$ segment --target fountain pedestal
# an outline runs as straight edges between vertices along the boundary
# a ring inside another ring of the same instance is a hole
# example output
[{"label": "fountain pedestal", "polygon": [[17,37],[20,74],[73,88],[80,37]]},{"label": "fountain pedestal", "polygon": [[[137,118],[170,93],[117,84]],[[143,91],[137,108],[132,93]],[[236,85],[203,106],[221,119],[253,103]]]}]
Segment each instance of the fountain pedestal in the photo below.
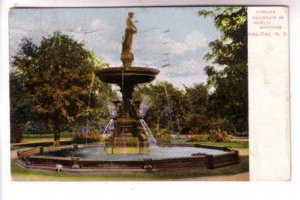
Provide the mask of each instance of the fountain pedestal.
[{"label": "fountain pedestal", "polygon": [[114,117],[114,129],[112,133],[105,142],[105,148],[107,153],[120,154],[128,154],[149,153],[149,144],[148,140],[150,136],[144,129],[139,116],[139,110],[140,102],[133,102],[132,98],[132,94],[134,90],[135,85],[143,83],[151,82],[159,72],[158,70],[152,68],[138,67],[133,67],[129,69],[124,67],[113,67],[101,69],[95,72],[99,79],[104,82],[109,83],[117,84],[120,88],[122,95],[122,101],[118,101],[114,102],[115,104],[117,114]]},{"label": "fountain pedestal", "polygon": [[113,133],[105,142],[105,152],[111,154],[142,154],[149,153],[148,146],[149,148],[148,137],[144,132],[139,120],[135,113],[130,113],[130,115],[123,115],[122,113],[118,112],[117,116],[114,121],[114,128]]},{"label": "fountain pedestal", "polygon": [[122,102],[114,102],[117,109],[117,114],[114,118],[114,129],[112,134],[108,138],[105,143],[105,150],[107,153],[120,154],[130,154],[145,153],[150,152],[148,148],[149,144],[148,139],[151,137],[147,131],[143,129],[144,125],[139,117],[139,103],[132,103],[132,96],[134,88],[137,84],[146,83],[153,81],[159,72],[159,70],[153,68],[137,67],[132,66],[134,56],[131,51],[133,35],[137,33],[137,29],[135,26],[133,21],[134,13],[130,12],[127,19],[126,23],[125,36],[123,37],[121,58],[123,65],[122,67],[114,67],[102,69],[95,72],[95,73],[102,82],[116,84],[120,87],[120,91],[122,94]]}]

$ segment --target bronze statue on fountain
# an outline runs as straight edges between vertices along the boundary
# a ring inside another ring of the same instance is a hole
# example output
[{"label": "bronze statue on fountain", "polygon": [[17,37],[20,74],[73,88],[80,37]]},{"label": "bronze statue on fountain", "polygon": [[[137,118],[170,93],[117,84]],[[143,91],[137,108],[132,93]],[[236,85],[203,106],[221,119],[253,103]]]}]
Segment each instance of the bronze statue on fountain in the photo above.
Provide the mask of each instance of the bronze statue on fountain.
[{"label": "bronze statue on fountain", "polygon": [[150,136],[144,128],[139,115],[139,108],[140,102],[133,102],[132,97],[135,85],[150,82],[154,80],[156,75],[159,73],[159,70],[153,68],[132,66],[134,59],[133,53],[131,52],[132,46],[133,35],[137,33],[137,29],[133,22],[134,13],[130,12],[127,19],[126,24],[125,35],[123,39],[122,46],[121,60],[124,66],[119,67],[114,67],[101,69],[95,72],[98,77],[104,82],[118,85],[122,94],[122,101],[118,101],[114,102],[117,111],[114,117],[114,128],[113,132],[105,142],[105,147],[106,153],[121,154],[128,154],[149,153],[149,140]]},{"label": "bronze statue on fountain", "polygon": [[132,52],[131,53],[133,35],[137,33],[137,29],[133,22],[134,13],[129,11],[128,16],[126,23],[125,35],[123,39],[122,45],[122,49],[121,60],[123,64],[123,68],[124,66],[126,70],[132,67],[132,63],[134,59],[134,56]]}]

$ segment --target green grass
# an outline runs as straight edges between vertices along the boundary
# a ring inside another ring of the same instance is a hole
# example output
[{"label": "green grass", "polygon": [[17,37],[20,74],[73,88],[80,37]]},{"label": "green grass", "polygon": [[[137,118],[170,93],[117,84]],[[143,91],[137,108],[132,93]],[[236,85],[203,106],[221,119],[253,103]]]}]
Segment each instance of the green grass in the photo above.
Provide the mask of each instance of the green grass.
[{"label": "green grass", "polygon": [[206,145],[210,146],[221,147],[225,147],[238,148],[236,149],[243,148],[249,148],[249,144],[248,141],[237,141],[235,142],[199,142],[198,144]]},{"label": "green grass", "polygon": [[[21,141],[24,143],[40,142],[53,142],[53,135],[52,138],[45,138],[41,137],[31,138],[25,138]],[[71,138],[62,138],[59,140],[64,141],[70,141],[73,139]]]},{"label": "green grass", "polygon": [[157,181],[170,180],[170,179],[175,181],[184,178],[192,178],[199,177],[227,175],[232,175],[240,173],[249,171],[249,161],[248,156],[240,156],[241,161],[240,164],[237,164],[225,167],[215,169],[211,170],[204,170],[200,172],[183,172],[156,174],[137,173],[127,174],[129,173],[121,174],[99,174],[101,173],[93,174],[73,174],[65,172],[61,173],[46,171],[40,171],[25,169],[18,164],[15,160],[12,160],[11,165],[11,171],[13,180],[38,181]]},{"label": "green grass", "polygon": [[[23,136],[23,137],[22,143],[26,143],[43,142],[53,142],[54,135],[52,134],[31,134],[25,133]],[[73,137],[73,133],[65,132],[64,131],[61,135],[61,141],[71,141]]]},{"label": "green grass", "polygon": [[[39,133],[34,134],[24,133],[24,138],[38,138],[36,137],[41,138],[53,138],[54,135],[50,133],[48,134],[37,134]],[[61,138],[72,138],[75,134],[76,133],[70,132],[62,132],[61,134]]]},{"label": "green grass", "polygon": [[198,144],[210,146],[221,147],[228,147],[236,149],[247,148],[249,148],[249,145],[248,140],[244,140],[240,141],[224,142],[211,142],[207,141],[203,142],[181,142],[178,144]]}]

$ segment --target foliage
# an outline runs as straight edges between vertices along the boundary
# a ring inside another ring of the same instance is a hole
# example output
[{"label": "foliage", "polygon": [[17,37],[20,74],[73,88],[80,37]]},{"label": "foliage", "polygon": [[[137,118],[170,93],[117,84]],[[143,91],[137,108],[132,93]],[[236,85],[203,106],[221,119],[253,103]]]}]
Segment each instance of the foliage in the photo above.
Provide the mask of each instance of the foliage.
[{"label": "foliage", "polygon": [[228,120],[224,119],[209,119],[204,116],[200,115],[192,115],[189,120],[188,127],[189,129],[187,133],[194,134],[204,134],[209,133],[209,131],[213,130],[217,131],[218,130],[225,131],[231,134],[235,134],[236,132],[235,128]]},{"label": "foliage", "polygon": [[211,124],[210,119],[209,121],[206,117],[199,115],[198,115],[194,114],[196,115],[192,115],[189,121],[189,132],[194,133],[192,134],[208,133],[211,128]]},{"label": "foliage", "polygon": [[101,137],[99,133],[97,132],[92,132],[90,133],[77,133],[73,138],[73,142],[81,144],[88,143],[100,142],[101,141]]},{"label": "foliage", "polygon": [[208,141],[215,142],[230,142],[230,138],[227,132],[226,131],[216,130],[212,130],[209,135],[208,137]]},{"label": "foliage", "polygon": [[31,105],[33,103],[32,114],[36,122],[44,123],[55,131],[54,136],[55,144],[59,145],[60,132],[70,123],[74,122],[79,118],[87,115],[87,108],[89,93],[89,89],[93,72],[93,68],[95,61],[92,53],[84,49],[84,44],[76,41],[70,37],[56,32],[51,36],[43,37],[39,45],[33,44],[30,39],[23,39],[20,45],[21,49],[13,59],[13,66],[23,82],[27,97],[31,100]]},{"label": "foliage", "polygon": [[225,131],[230,134],[233,135],[236,133],[236,129],[235,128],[228,120],[224,119],[214,119],[210,120],[210,130],[214,130],[216,131],[218,130]]},{"label": "foliage", "polygon": [[170,141],[171,139],[171,135],[169,133],[165,133],[163,134],[158,135],[157,134],[156,139],[163,141]]},{"label": "foliage", "polygon": [[13,143],[18,143],[22,142],[23,136],[24,131],[21,126],[17,124],[11,123],[10,130],[11,135],[10,136],[10,142]]},{"label": "foliage", "polygon": [[107,119],[109,118],[109,113],[107,107],[108,104],[113,101],[117,99],[117,94],[111,89],[110,85],[99,80],[99,78],[95,76],[93,79],[92,83],[90,86],[89,97],[87,105],[87,115],[79,118],[75,122],[70,125],[69,130],[71,131],[75,131],[71,129],[73,129],[77,130],[82,127],[84,127],[88,128],[93,131],[97,131],[99,130],[99,126],[101,127],[105,127],[107,123]]},{"label": "foliage", "polygon": [[10,92],[10,115],[11,123],[18,124],[24,124],[31,119],[32,107],[32,101],[28,95],[26,95],[26,91],[24,85],[23,78],[22,80],[21,75],[14,71],[11,71],[9,75],[10,79],[9,78]]},{"label": "foliage", "polygon": [[156,132],[155,137],[156,139],[164,141],[170,141],[171,139],[171,135],[169,130],[167,129],[160,129],[160,131],[158,132]]},{"label": "foliage", "polygon": [[24,126],[24,132],[27,134],[35,134],[35,135],[39,134],[40,136],[45,134],[49,134],[52,133],[53,130],[52,130],[44,124],[42,123],[36,123],[32,121],[27,121]]},{"label": "foliage", "polygon": [[189,109],[191,114],[202,115],[206,115],[207,111],[208,97],[208,90],[207,86],[201,83],[199,84],[197,84],[192,87],[185,87],[186,95],[186,97],[188,100]]},{"label": "foliage", "polygon": [[203,142],[208,141],[208,139],[209,135],[207,134],[203,134],[199,135],[189,135],[188,140],[186,141],[191,142]]},{"label": "foliage", "polygon": [[169,133],[173,134],[183,129],[187,125],[189,109],[187,100],[184,91],[167,82],[159,82],[161,83],[147,85],[139,87],[134,94],[134,98],[138,100],[142,100],[143,98],[147,98],[149,100],[150,106],[149,110],[145,117],[145,120],[148,124],[151,129],[158,131],[161,129],[165,128],[169,129]]},{"label": "foliage", "polygon": [[211,51],[205,55],[204,60],[212,62],[213,66],[206,66],[205,70],[208,76],[208,84],[213,92],[209,97],[208,111],[210,116],[216,118],[226,118],[235,126],[238,131],[243,131],[248,130],[248,93],[247,48],[247,9],[244,7],[218,7],[211,10],[203,10],[199,11],[199,15],[203,17],[212,17],[214,21],[216,29],[220,31],[221,35],[221,38],[214,41],[210,42],[209,47]]}]

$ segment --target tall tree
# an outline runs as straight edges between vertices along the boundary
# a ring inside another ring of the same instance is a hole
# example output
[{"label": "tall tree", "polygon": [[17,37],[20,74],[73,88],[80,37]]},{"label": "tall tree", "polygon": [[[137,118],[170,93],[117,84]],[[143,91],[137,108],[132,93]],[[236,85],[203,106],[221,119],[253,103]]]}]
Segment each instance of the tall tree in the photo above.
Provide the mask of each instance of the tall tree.
[{"label": "tall tree", "polygon": [[207,86],[202,83],[198,84],[193,85],[195,86],[189,87],[185,87],[186,94],[189,104],[191,114],[206,115],[207,113],[208,95],[208,91]]},{"label": "tall tree", "polygon": [[170,83],[166,82],[161,82],[159,83],[142,86],[137,89],[135,93],[135,99],[141,99],[146,98],[150,104],[150,108],[148,114],[146,114],[146,120],[150,127],[158,132],[161,128],[165,128],[169,129],[170,133],[180,131],[187,125],[188,117],[188,109],[189,109],[187,100],[185,95],[185,91],[181,90]]},{"label": "tall tree", "polygon": [[77,126],[85,126],[91,130],[99,130],[99,126],[103,128],[107,123],[108,118],[109,120],[108,104],[118,99],[116,92],[113,91],[110,85],[99,80],[98,76],[94,76],[89,89],[88,110],[88,115],[86,116],[81,117],[80,119],[75,122]]},{"label": "tall tree", "polygon": [[10,75],[10,81],[9,79],[10,85],[10,114],[11,124],[19,125],[23,125],[28,121],[31,119],[32,101],[26,93],[23,80],[21,77],[21,75],[14,71],[11,71],[9,77]]},{"label": "tall tree", "polygon": [[247,11],[246,7],[219,7],[212,9],[199,11],[199,15],[203,17],[213,17],[215,28],[221,32],[221,38],[209,43],[210,52],[205,55],[204,59],[211,62],[213,66],[206,66],[205,70],[208,76],[208,85],[211,86],[212,93],[209,98],[210,106],[210,114],[214,117],[219,117],[228,119],[235,126],[238,131],[248,131],[248,73],[247,40]]},{"label": "tall tree", "polygon": [[84,48],[84,44],[76,41],[70,37],[57,32],[50,36],[42,38],[40,45],[33,44],[30,39],[24,39],[20,45],[21,49],[13,59],[13,67],[15,67],[17,72],[23,79],[26,92],[32,101],[33,109],[33,113],[36,121],[43,123],[47,123],[54,131],[54,145],[57,146],[60,144],[60,134],[63,128],[80,117],[87,115],[87,108],[90,85],[93,71],[94,61],[94,57],[92,53]]}]

